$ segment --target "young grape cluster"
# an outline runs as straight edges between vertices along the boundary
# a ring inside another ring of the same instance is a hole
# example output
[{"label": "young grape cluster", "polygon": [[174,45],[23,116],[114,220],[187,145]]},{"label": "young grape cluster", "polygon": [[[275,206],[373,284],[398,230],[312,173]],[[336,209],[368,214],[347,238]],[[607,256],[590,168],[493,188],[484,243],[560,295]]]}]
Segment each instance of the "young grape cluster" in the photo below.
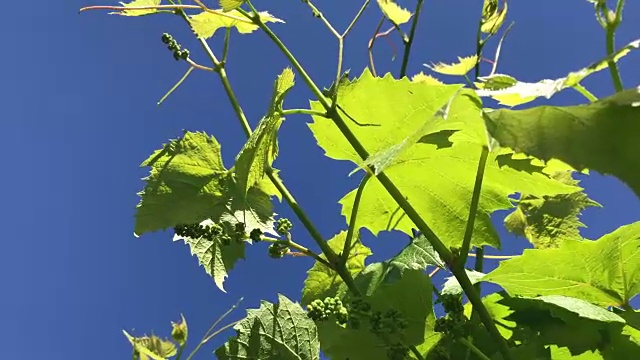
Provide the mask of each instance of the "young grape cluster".
[{"label": "young grape cluster", "polygon": [[397,342],[392,344],[387,347],[387,356],[389,360],[403,360],[407,358],[409,353],[409,347],[399,342]]},{"label": "young grape cluster", "polygon": [[278,259],[283,257],[289,252],[289,248],[286,244],[280,243],[273,243],[269,246],[268,250],[268,254],[271,258]]},{"label": "young grape cluster", "polygon": [[185,49],[181,49],[181,46],[177,42],[171,35],[167,33],[163,33],[161,39],[164,44],[168,45],[168,49],[173,52],[173,56],[176,61],[181,59],[186,60],[189,56],[189,50]]},{"label": "young grape cluster", "polygon": [[279,218],[276,222],[276,232],[281,235],[286,235],[289,233],[293,226],[292,222],[289,219],[285,218]]},{"label": "young grape cluster", "polygon": [[343,325],[347,323],[349,316],[348,310],[347,309],[339,298],[335,297],[326,297],[324,300],[316,299],[307,306],[307,313],[308,317],[315,321],[323,321],[328,319],[334,315],[337,323]]},{"label": "young grape cluster", "polygon": [[354,298],[349,305],[348,327],[356,330],[362,328],[362,324],[368,323],[369,326],[367,330],[381,339],[387,344],[387,358],[394,360],[406,359],[410,349],[402,343],[392,339],[399,339],[398,335],[407,328],[408,322],[398,310],[394,309],[388,309],[385,311],[373,310],[369,302],[361,298]]},{"label": "young grape cluster", "polygon": [[197,223],[192,224],[183,224],[175,226],[174,229],[175,233],[179,236],[195,239],[199,239],[203,238],[212,241],[217,241],[225,245],[229,245],[233,242],[240,242],[244,240],[246,236],[245,227],[247,226],[243,223],[236,223],[231,230],[231,225],[227,223],[221,224],[215,223],[204,225]]},{"label": "young grape cluster", "polygon": [[435,331],[444,333],[447,338],[456,339],[466,336],[469,331],[469,326],[467,317],[464,314],[464,308],[462,304],[462,297],[459,295],[441,295],[437,302],[441,303],[446,313],[446,316],[436,319]]}]

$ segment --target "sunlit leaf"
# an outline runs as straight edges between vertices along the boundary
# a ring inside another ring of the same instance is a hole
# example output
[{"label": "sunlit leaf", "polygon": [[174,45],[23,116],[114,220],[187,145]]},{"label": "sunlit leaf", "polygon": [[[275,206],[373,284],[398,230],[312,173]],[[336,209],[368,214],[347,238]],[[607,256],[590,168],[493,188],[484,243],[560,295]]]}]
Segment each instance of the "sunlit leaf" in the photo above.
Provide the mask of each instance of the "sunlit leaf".
[{"label": "sunlit leaf", "polygon": [[[384,280],[391,271],[392,264],[375,263],[370,265],[355,278],[355,282],[363,295],[362,299],[370,304],[372,311],[384,314],[390,311],[395,311],[406,321],[406,328],[391,334],[386,334],[391,343],[402,341],[405,345],[422,346],[426,351],[435,344],[439,336],[433,332],[435,317],[433,311],[430,279],[423,271],[415,270],[407,270],[395,281],[390,283]],[[335,359],[366,360],[388,360],[387,347],[385,341],[370,331],[371,322],[368,317],[362,316],[358,328],[349,327],[345,328],[338,325],[334,322],[325,321],[318,325],[321,348],[324,354],[330,358]]]},{"label": "sunlit leaf", "polygon": [[621,92],[593,103],[574,106],[543,106],[520,110],[501,109],[488,113],[487,128],[492,137],[501,145],[546,161],[554,158],[561,160],[577,170],[588,169],[615,176],[627,184],[636,194],[640,195],[640,160],[640,102],[640,87]]},{"label": "sunlit leaf", "polygon": [[[442,295],[461,295],[463,292],[463,290],[455,276],[447,277],[443,285],[441,292]],[[477,271],[464,269],[472,284],[475,284],[481,281],[486,274]]]},{"label": "sunlit leaf", "polygon": [[482,280],[500,284],[509,294],[524,296],[551,295],[562,295],[578,298],[602,306],[615,306],[628,305],[630,300],[640,292],[640,221],[623,227],[594,241],[586,240],[582,241],[570,240],[564,241],[558,248],[540,249],[526,249],[521,256],[501,262],[498,268],[486,275]]},{"label": "sunlit leaf", "polygon": [[401,7],[393,0],[376,0],[381,9],[384,15],[393,23],[397,25],[403,24],[409,21],[412,15],[411,12]]},{"label": "sunlit leaf", "polygon": [[270,196],[275,195],[275,188],[269,183],[262,180],[250,188],[246,196],[241,192],[232,175],[223,165],[220,153],[220,146],[216,139],[201,132],[186,132],[182,138],[172,140],[160,150],[158,150],[141,164],[151,168],[151,174],[143,180],[147,181],[143,191],[139,193],[141,200],[136,209],[135,235],[139,236],[147,232],[162,230],[181,224],[193,224],[209,219],[217,223],[221,220],[246,222],[247,229],[260,228],[266,233],[275,233],[273,229],[273,214]]},{"label": "sunlit leaf", "polygon": [[237,8],[241,6],[245,1],[246,0],[218,0],[219,4],[223,11],[228,12]]},{"label": "sunlit leaf", "polygon": [[498,31],[504,22],[506,18],[508,7],[508,2],[506,1],[503,2],[504,5],[502,9],[498,9],[498,0],[485,0],[483,8],[483,14],[481,27],[481,31],[485,33],[494,34]]},{"label": "sunlit leaf", "polygon": [[[200,38],[206,39],[212,37],[217,30],[221,28],[230,28],[235,27],[239,33],[244,34],[250,33],[260,28],[236,10],[225,12],[220,10],[216,12],[204,11],[198,15],[191,16],[190,20],[191,26],[195,34]],[[284,23],[284,21],[273,16],[266,12],[259,12],[260,19],[265,23],[272,22],[277,22]]]},{"label": "sunlit leaf", "polygon": [[293,302],[283,295],[278,294],[278,305],[263,300],[259,309],[248,309],[246,317],[233,327],[237,334],[214,352],[217,358],[224,360],[251,359],[270,360],[320,360],[320,347],[316,325],[308,316],[298,303]]},{"label": "sunlit leaf", "polygon": [[617,50],[614,54],[598,61],[580,70],[569,73],[567,76],[553,80],[545,79],[539,81],[535,83],[519,82],[512,86],[498,89],[485,88],[477,91],[480,96],[488,96],[493,98],[503,105],[510,106],[517,106],[534,100],[539,97],[544,97],[548,99],[558,92],[577,85],[589,75],[607,68],[609,59],[616,62],[621,58],[628,54],[631,50],[640,48],[640,38]]},{"label": "sunlit leaf", "polygon": [[274,92],[269,110],[267,114],[260,122],[257,128],[251,135],[237,156],[235,168],[236,180],[243,195],[248,191],[248,189],[264,178],[265,172],[270,169],[278,153],[278,146],[277,137],[278,131],[284,119],[278,112],[282,107],[284,97],[294,84],[294,77],[293,72],[290,68],[286,68],[276,81],[274,85]]},{"label": "sunlit leaf", "polygon": [[[244,259],[245,246],[245,242],[233,242],[229,244],[222,243],[219,239],[193,238],[179,236],[174,234],[173,241],[184,241],[190,248],[191,254],[196,256],[208,275],[212,277],[217,287],[225,293],[224,282],[228,276],[228,273],[239,259]],[[206,220],[201,223],[202,227],[215,223],[210,220]],[[232,229],[231,225],[224,224]]]},{"label": "sunlit leaf", "polygon": [[421,234],[417,237],[411,239],[409,244],[396,255],[388,260],[389,263],[402,272],[407,269],[414,270],[426,270],[428,266],[436,266],[444,269],[445,265],[439,255],[431,245],[425,236]]},{"label": "sunlit leaf", "polygon": [[427,74],[425,74],[422,72],[419,73],[413,76],[411,80],[414,82],[420,82],[432,85],[445,85],[444,83],[432,76]]},{"label": "sunlit leaf", "polygon": [[[162,0],[134,0],[128,3],[120,2],[120,4],[126,8],[133,7],[152,7],[160,5]],[[112,12],[108,14],[114,14],[124,16],[140,16],[152,14],[157,12],[157,9],[149,8],[151,9],[143,9],[137,10],[127,9],[117,12]]]},{"label": "sunlit leaf", "polygon": [[[336,272],[325,265],[316,261],[313,266],[309,271],[302,290],[302,295],[301,304],[306,305],[316,299],[322,299],[328,296],[335,296],[339,286],[343,284],[343,280]],[[361,272],[365,267],[365,259],[372,254],[372,251],[361,243],[359,239],[353,239],[347,260],[346,267],[351,275],[354,276]],[[346,238],[347,231],[342,231],[326,242],[336,254],[342,252]],[[326,259],[325,255],[322,253],[321,258]]]},{"label": "sunlit leaf", "polygon": [[[563,194],[541,197],[524,195],[518,200],[518,204],[515,210],[505,218],[504,222],[507,229],[516,235],[525,237],[537,248],[543,248],[556,247],[566,240],[581,240],[580,228],[586,226],[578,220],[582,210],[590,206],[600,206],[600,204],[592,200],[581,190],[570,194]],[[579,182],[572,178],[571,171],[561,171],[556,173],[552,177],[567,184],[577,186]]]},{"label": "sunlit leaf", "polygon": [[[405,150],[384,172],[394,183],[404,196],[409,197],[412,206],[447,246],[459,246],[463,240],[481,147],[477,133],[486,138],[480,105],[470,90],[464,90],[453,100],[446,120],[438,119],[438,131],[424,136],[414,145]],[[370,155],[382,152],[401,142],[424,125],[446,103],[458,86],[432,85],[412,82],[407,78],[396,80],[389,76],[377,79],[366,70],[360,78],[342,85],[339,90],[338,102],[347,114],[361,123],[371,123],[379,126],[360,126],[351,120],[345,122]],[[576,188],[551,179],[541,171],[545,167],[533,165],[529,159],[512,159],[509,153],[491,153],[489,158],[474,228],[473,245],[488,244],[499,247],[499,239],[489,216],[493,211],[511,208],[512,204],[508,197],[518,191],[543,195],[576,192]],[[371,178],[364,189],[357,219],[358,227],[365,227],[374,233],[395,229],[411,235],[414,225],[376,178]],[[320,116],[314,116],[310,127],[316,139],[328,157],[360,164],[362,160],[332,121]],[[356,190],[341,198],[342,214],[349,220]],[[314,102],[312,108],[320,111],[321,105]]]},{"label": "sunlit leaf", "polygon": [[168,340],[164,340],[154,335],[150,336],[136,337],[131,336],[130,334],[123,330],[123,332],[133,347],[134,351],[143,356],[156,360],[165,360],[177,354],[177,349],[174,343]]},{"label": "sunlit leaf", "polygon": [[461,76],[466,74],[477,65],[478,59],[477,55],[474,55],[466,57],[458,57],[458,63],[447,64],[441,63],[429,65],[424,64],[433,71],[441,74],[452,75],[456,75]]}]

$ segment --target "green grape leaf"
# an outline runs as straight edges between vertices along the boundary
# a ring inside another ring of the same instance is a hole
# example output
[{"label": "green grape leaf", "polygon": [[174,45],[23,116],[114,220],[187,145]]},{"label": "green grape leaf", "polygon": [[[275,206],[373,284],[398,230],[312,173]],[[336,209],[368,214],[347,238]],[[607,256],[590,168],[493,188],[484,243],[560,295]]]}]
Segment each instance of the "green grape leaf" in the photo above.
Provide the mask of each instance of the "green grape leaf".
[{"label": "green grape leaf", "polygon": [[171,141],[160,150],[156,151],[140,165],[151,167],[150,175],[142,180],[147,181],[144,189],[140,194],[141,200],[137,207],[135,230],[135,234],[139,236],[147,232],[160,230],[180,224],[187,224],[199,222],[216,213],[221,204],[224,204],[224,190],[227,176],[227,171],[222,163],[220,146],[216,139],[200,132],[186,132],[182,137]]},{"label": "green grape leaf", "polygon": [[248,309],[246,317],[233,327],[237,334],[214,352],[217,358],[222,360],[231,359],[292,360],[320,360],[320,345],[318,339],[318,332],[315,324],[307,315],[298,303],[294,303],[282,294],[278,294],[278,304],[273,304],[263,300],[259,309]]},{"label": "green grape leaf", "polygon": [[495,283],[501,286],[512,295],[528,296],[547,295],[563,295],[582,299],[601,306],[619,306],[629,304],[630,300],[640,292],[640,263],[637,259],[640,251],[640,221],[632,224],[623,226],[595,241],[586,240],[582,241],[570,240],[564,241],[558,248],[540,249],[526,249],[521,256],[501,262],[498,268],[486,275],[482,280]]},{"label": "green grape leaf", "polygon": [[508,88],[517,85],[518,81],[513,77],[509,75],[499,74],[487,75],[489,76],[478,77],[478,82],[475,83],[478,89],[493,90],[500,90]]},{"label": "green grape leaf", "polygon": [[150,336],[136,337],[132,336],[124,330],[122,331],[132,345],[134,352],[140,354],[141,360],[149,358],[155,360],[165,360],[177,354],[177,349],[174,343],[168,340],[164,340],[154,335]]},{"label": "green grape leaf", "polygon": [[[395,158],[395,165],[389,166],[384,172],[404,195],[411,199],[412,206],[447,246],[459,246],[463,239],[481,147],[475,139],[480,136],[486,137],[482,123],[482,110],[472,92],[462,90],[451,104],[446,121],[440,117],[432,126],[427,122],[459,89],[458,85],[438,86],[412,82],[406,78],[395,80],[390,76],[375,79],[367,69],[359,79],[343,84],[338,92],[338,102],[348,115],[361,122],[374,123],[380,126],[360,126],[351,120],[345,123],[369,153],[382,153],[400,143],[416,131],[427,126],[433,127],[417,143],[406,149]],[[518,191],[543,195],[574,192],[579,189],[551,179],[542,172],[543,166],[533,166],[530,159],[512,159],[511,154],[492,153],[489,157],[474,233],[473,244],[478,246],[484,244],[499,247],[499,238],[488,216],[494,211],[513,207],[508,196]],[[381,231],[396,229],[410,235],[414,225],[376,178],[371,178],[363,191],[357,226],[368,228],[374,235]],[[362,160],[332,121],[320,116],[314,116],[310,127],[318,143],[325,151],[325,155],[334,159],[351,161],[359,165]],[[340,200],[343,215],[349,220],[354,202],[355,189]],[[319,110],[322,106],[312,101],[311,108]]]},{"label": "green grape leaf", "polygon": [[[392,334],[387,334],[388,339],[392,343],[403,339],[405,345],[422,346],[427,352],[429,347],[434,345],[437,340],[438,335],[432,331],[436,316],[433,313],[430,278],[422,271],[414,270],[406,270],[398,280],[391,283],[383,281],[389,271],[389,265],[384,263],[375,263],[370,265],[354,279],[356,284],[362,291],[364,300],[370,304],[372,311],[379,311],[383,313],[390,310],[398,311],[407,324],[405,329]],[[359,327],[355,329],[351,326],[343,327],[338,325],[333,321],[325,321],[318,324],[319,337],[322,351],[328,358],[358,360],[388,360],[385,341],[370,331],[371,322],[367,316],[358,316]]]},{"label": "green grape leaf", "polygon": [[[446,280],[443,285],[441,292],[442,295],[461,295],[463,292],[463,290],[455,276],[451,276],[446,278]],[[473,285],[481,281],[486,274],[477,271],[465,269],[465,271],[470,280]]]},{"label": "green grape leaf", "polygon": [[413,76],[411,79],[412,82],[418,82],[425,83],[431,85],[445,85],[444,83],[432,76],[427,74],[424,74],[421,70],[421,72]]},{"label": "green grape leaf", "polygon": [[223,220],[230,222],[245,222],[248,229],[259,228],[265,233],[276,234],[273,228],[273,214],[270,196],[275,195],[277,190],[265,178],[250,188],[246,195],[241,192],[232,175],[223,165],[220,153],[220,146],[216,139],[201,132],[186,132],[182,138],[172,140],[160,150],[155,151],[142,165],[151,167],[151,173],[146,179],[145,189],[140,193],[141,200],[137,207],[135,230],[137,236],[147,232],[161,230],[181,224],[189,224],[198,223],[206,219],[216,222]]},{"label": "green grape leaf", "polygon": [[479,60],[477,55],[474,55],[466,57],[458,57],[458,63],[447,64],[441,63],[429,65],[423,64],[433,71],[441,74],[450,75],[456,75],[461,76],[467,74],[470,70],[474,68]]},{"label": "green grape leaf", "polygon": [[[577,86],[583,79],[592,74],[607,68],[608,61],[612,60],[616,62],[621,58],[628,54],[631,50],[640,48],[640,38],[617,50],[615,53],[605,58],[593,63],[586,67],[577,71],[570,72],[567,76],[553,80],[549,79],[544,79],[535,83],[519,82],[509,87],[498,89],[492,89],[488,88],[477,90],[478,95],[492,97],[501,104],[507,106],[515,106],[527,103],[534,100],[539,97],[551,98],[555,94],[565,89]],[[535,109],[539,109],[542,107],[536,107]]]},{"label": "green grape leaf", "polygon": [[526,297],[511,298],[508,302],[511,308],[517,310],[520,308],[527,309],[533,307],[548,310],[552,316],[560,319],[567,323],[575,321],[579,318],[591,320],[609,324],[621,328],[626,323],[623,318],[608,310],[581,299],[559,295],[549,295],[530,298]]},{"label": "green grape leaf", "polygon": [[[304,286],[302,290],[302,295],[301,304],[306,305],[317,299],[323,299],[329,296],[335,296],[340,286],[343,282],[342,278],[333,270],[321,263],[316,261],[307,273],[307,277],[304,282]],[[346,267],[350,274],[354,276],[361,272],[365,267],[365,259],[372,254],[371,250],[361,243],[360,239],[353,239],[347,260]],[[336,254],[342,252],[346,239],[347,231],[342,231],[326,242]],[[319,256],[326,260],[326,256],[322,254]]]},{"label": "green grape leaf", "polygon": [[[510,339],[516,326],[516,322],[508,319],[508,318],[514,311],[508,306],[502,303],[503,299],[508,298],[508,295],[503,291],[490,294],[482,298],[482,302],[493,320],[502,336],[506,339]],[[471,319],[472,312],[473,308],[468,301],[464,306],[464,313],[467,318]],[[484,335],[489,336],[485,329]]]},{"label": "green grape leaf", "polygon": [[401,273],[406,269],[413,270],[426,270],[428,266],[432,265],[444,269],[445,265],[439,255],[431,245],[424,235],[420,234],[419,236],[411,239],[409,244],[396,255],[387,261],[397,269],[399,269]]},{"label": "green grape leaf", "polygon": [[[204,267],[207,274],[213,278],[215,284],[221,291],[226,292],[224,288],[224,280],[228,277],[228,273],[239,259],[244,259],[245,246],[245,242],[233,242],[229,244],[223,244],[219,239],[193,238],[179,236],[175,233],[173,241],[183,241],[190,247],[191,255],[195,255],[198,259],[200,264]],[[205,220],[199,224],[205,226],[215,223],[210,220]],[[223,223],[222,226],[227,227],[232,231],[233,227]]]},{"label": "green grape leaf", "polygon": [[388,19],[395,25],[400,25],[408,22],[412,16],[411,12],[399,6],[395,1],[391,0],[377,0],[378,5],[385,16]]},{"label": "green grape leaf", "polygon": [[243,195],[254,185],[263,178],[267,169],[270,169],[278,153],[277,133],[284,119],[276,112],[281,109],[284,97],[294,84],[294,76],[293,72],[290,68],[286,68],[276,81],[274,85],[274,92],[269,112],[260,122],[257,128],[251,135],[239,153],[236,158],[235,172],[238,185]]},{"label": "green grape leaf", "polygon": [[[152,9],[141,9],[139,10],[127,9],[117,12],[112,12],[108,14],[111,14],[126,16],[140,16],[154,14],[159,10],[151,8]],[[121,5],[126,8],[133,7],[151,7],[160,5],[161,0],[134,0],[128,3],[120,2]]]},{"label": "green grape leaf", "polygon": [[628,185],[640,197],[640,159],[637,155],[640,151],[640,120],[640,87],[627,90],[590,104],[571,106],[543,106],[522,110],[503,109],[490,112],[486,119],[488,132],[499,144],[536,157],[542,160],[559,159],[579,171],[586,168],[605,174],[614,175]]},{"label": "green grape leaf", "polygon": [[[564,240],[582,240],[579,229],[585,225],[579,221],[578,217],[583,209],[590,206],[601,206],[600,204],[592,200],[582,190],[569,194],[563,194],[541,197],[522,195],[514,212],[506,216],[504,222],[507,230],[519,236],[525,236],[535,248],[544,248],[557,247]],[[573,179],[570,171],[558,171],[552,177],[566,184],[577,186],[579,182]]]},{"label": "green grape leaf", "polygon": [[233,10],[241,6],[245,1],[246,0],[218,0],[219,4],[223,11],[228,12]]},{"label": "green grape leaf", "polygon": [[516,323],[511,340],[518,342],[523,341],[549,346],[552,359],[629,359],[640,351],[640,347],[625,330],[627,328],[621,318],[617,317],[607,310],[598,307],[582,300],[563,297],[544,297],[545,301],[527,298],[506,298],[500,301],[514,311],[507,318]]},{"label": "green grape leaf", "polygon": [[498,9],[498,0],[485,0],[483,7],[483,13],[481,27],[481,31],[484,33],[493,34],[497,33],[500,28],[504,22],[507,14],[508,6],[507,0],[503,2],[504,6],[502,9]]},{"label": "green grape leaf", "polygon": [[172,327],[172,331],[171,336],[180,346],[184,346],[188,340],[188,325],[184,315],[181,314],[181,321],[176,323],[177,322],[171,322]]},{"label": "green grape leaf", "polygon": [[[260,28],[236,10],[232,10],[225,12],[221,10],[217,11],[213,10],[211,11],[204,11],[201,13],[190,17],[190,22],[192,29],[198,38],[205,39],[212,37],[217,30],[221,28],[230,28],[235,27],[241,35],[251,33]],[[260,19],[265,23],[271,22],[278,23],[284,23],[284,21],[275,17],[265,11],[259,13]]]}]

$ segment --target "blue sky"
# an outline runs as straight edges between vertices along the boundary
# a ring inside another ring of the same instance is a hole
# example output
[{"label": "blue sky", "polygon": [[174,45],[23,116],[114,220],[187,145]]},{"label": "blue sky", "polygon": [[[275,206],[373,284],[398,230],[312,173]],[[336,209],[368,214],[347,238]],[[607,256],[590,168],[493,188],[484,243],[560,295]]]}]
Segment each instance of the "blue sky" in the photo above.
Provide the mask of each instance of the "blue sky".
[{"label": "blue sky", "polygon": [[[180,136],[182,129],[207,131],[221,140],[224,161],[229,168],[245,138],[216,76],[209,73],[195,73],[160,108],[154,104],[184,73],[186,64],[174,61],[160,40],[162,32],[170,32],[202,64],[207,60],[183,22],[171,16],[128,18],[93,12],[77,15],[79,7],[100,4],[83,1],[32,1],[18,4],[15,13],[9,9],[3,18],[2,95],[3,113],[0,128],[5,144],[1,210],[5,231],[0,259],[1,309],[0,343],[6,359],[125,359],[131,350],[120,329],[169,335],[171,321],[178,321],[181,312],[187,318],[194,343],[215,319],[243,296],[242,306],[229,317],[229,321],[244,317],[244,308],[259,306],[259,299],[274,301],[278,292],[298,301],[306,270],[313,264],[308,258],[288,258],[278,261],[267,258],[265,244],[249,247],[244,261],[239,262],[226,281],[227,294],[219,291],[183,243],[172,243],[170,232],[149,234],[137,239],[133,235],[134,210],[146,171],[138,164],[170,138]],[[525,81],[559,77],[604,56],[605,39],[588,2],[541,0],[534,2],[512,1],[508,18],[516,23],[503,47],[499,70]],[[326,159],[307,127],[309,117],[288,117],[280,133],[281,154],[275,164],[289,188],[327,239],[346,227],[337,201],[358,183],[356,178],[347,178],[351,165]],[[482,1],[426,1],[409,68],[409,75],[424,70],[423,63],[453,60],[474,53],[475,30]],[[240,36],[233,31],[228,68],[229,78],[253,127],[267,108],[273,80],[288,63],[263,33]],[[319,84],[328,85],[334,75],[337,42],[300,1],[255,1],[255,5],[287,21],[272,26]],[[585,211],[583,236],[594,239],[624,224],[640,220],[640,201],[616,179],[594,174],[582,183],[591,197],[605,206]],[[345,67],[359,75],[367,61],[366,45],[380,17],[376,6],[371,6],[346,42]],[[640,37],[640,2],[628,1],[616,42],[620,46]],[[316,2],[338,29],[344,29],[362,2]],[[406,245],[406,235],[389,234],[364,240],[376,252],[371,260],[381,260]],[[393,48],[383,39],[374,50],[378,72],[399,72],[400,58],[392,62]],[[632,54],[621,61],[620,68],[626,88],[640,84],[640,54]],[[605,70],[583,82],[597,96],[607,96],[614,90]],[[305,107],[310,94],[300,81],[287,99],[287,107]],[[526,242],[505,235],[497,216],[505,254],[517,253]],[[567,91],[545,103],[565,105],[585,102],[578,94]],[[226,332],[195,357],[203,359],[232,332]],[[297,222],[293,235],[303,244],[314,246]],[[279,204],[276,212],[294,218],[288,207]],[[390,38],[398,52],[402,48],[398,37]],[[220,51],[220,39],[213,39],[214,48]]]}]

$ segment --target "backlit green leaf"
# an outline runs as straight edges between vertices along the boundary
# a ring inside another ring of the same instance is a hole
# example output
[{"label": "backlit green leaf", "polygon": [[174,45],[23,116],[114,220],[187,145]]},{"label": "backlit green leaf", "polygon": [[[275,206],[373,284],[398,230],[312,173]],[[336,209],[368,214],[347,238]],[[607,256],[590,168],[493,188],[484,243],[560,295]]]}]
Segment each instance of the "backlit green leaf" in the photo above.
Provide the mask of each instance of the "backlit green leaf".
[{"label": "backlit green leaf", "polygon": [[136,337],[131,336],[130,334],[123,330],[123,332],[131,344],[135,352],[145,359],[149,358],[155,360],[165,360],[177,354],[177,349],[174,343],[168,340],[164,340],[154,335],[150,336]]},{"label": "backlit green leaf", "polygon": [[413,82],[420,82],[429,84],[434,85],[445,85],[444,83],[432,76],[427,74],[425,74],[421,72],[412,77],[411,80]]},{"label": "backlit green leaf", "polygon": [[445,265],[438,254],[433,248],[425,236],[421,234],[417,237],[411,239],[409,244],[399,253],[387,261],[402,272],[406,269],[415,270],[426,270],[428,266],[435,266],[444,269]]},{"label": "backlit green leaf", "polygon": [[[190,18],[191,27],[198,38],[208,39],[213,36],[216,31],[221,28],[228,28],[235,27],[239,33],[244,34],[250,33],[260,28],[236,10],[225,12],[221,10],[212,10],[216,12],[209,11],[205,11]],[[260,19],[265,23],[272,22],[277,22],[284,23],[284,21],[273,16],[266,12],[259,12]]]},{"label": "backlit green leaf", "polygon": [[[244,259],[245,242],[233,242],[229,244],[224,244],[218,239],[211,240],[204,238],[196,238],[182,237],[175,234],[172,241],[184,241],[190,248],[191,254],[196,256],[208,275],[212,277],[217,287],[225,293],[224,282],[228,276],[228,273],[239,259]],[[205,226],[214,223],[210,220],[205,220],[200,224]],[[234,229],[230,225],[229,228]]]},{"label": "backlit green leaf", "polygon": [[401,7],[393,0],[377,0],[377,2],[384,15],[393,23],[397,25],[400,25],[408,22],[412,15],[411,12]]},{"label": "backlit green leaf", "polygon": [[299,304],[293,302],[283,295],[278,294],[278,304],[273,304],[263,300],[259,309],[248,309],[246,317],[233,327],[237,334],[214,352],[217,358],[223,360],[251,359],[270,360],[320,360],[318,333],[316,326]]},{"label": "backlit green leaf", "polygon": [[[461,295],[463,292],[463,290],[455,276],[451,276],[446,279],[441,292],[442,295]],[[486,274],[477,271],[465,269],[465,271],[470,280],[473,285],[481,281]]]},{"label": "backlit green leaf", "polygon": [[[157,12],[159,10],[151,8],[152,9],[143,9],[137,10],[127,9],[117,12],[112,12],[108,14],[114,14],[124,16],[140,16],[152,14]],[[161,0],[134,0],[128,3],[120,2],[121,5],[127,8],[130,7],[151,7],[160,5]]]},{"label": "backlit green leaf", "polygon": [[[537,248],[557,247],[564,240],[582,240],[579,229],[585,225],[580,222],[578,217],[583,209],[590,206],[601,206],[597,202],[592,201],[582,190],[569,194],[563,194],[541,197],[531,196],[526,194],[521,197],[515,210],[504,219],[505,227],[511,232],[519,236],[524,236]],[[569,185],[578,185],[578,181],[572,179],[570,171],[560,171],[551,176]]]},{"label": "backlit green leaf", "polygon": [[[313,266],[309,271],[303,286],[301,304],[306,305],[316,299],[323,299],[328,296],[335,296],[340,285],[344,283],[341,277],[334,271],[323,264],[316,261]],[[361,272],[365,267],[365,259],[372,254],[371,250],[360,242],[359,239],[353,239],[346,266],[350,274],[354,276]],[[346,238],[347,231],[342,231],[326,242],[336,254],[342,252]],[[322,253],[321,258],[326,259],[325,255]]]},{"label": "backlit green leaf", "polygon": [[[403,338],[405,345],[423,346],[426,352],[437,341],[438,335],[432,331],[435,318],[432,306],[431,284],[429,277],[422,271],[406,270],[398,280],[390,283],[383,280],[390,271],[388,264],[375,263],[370,265],[354,279],[364,296],[363,299],[370,303],[372,311],[379,311],[383,313],[392,310],[398,311],[402,318],[406,320],[407,326],[404,330],[387,335],[391,343],[396,342]],[[323,322],[318,325],[322,351],[330,358],[335,359],[366,360],[388,360],[385,342],[370,331],[370,322],[364,315],[357,330],[349,327],[345,328],[329,321]]]},{"label": "backlit green leaf", "polygon": [[562,295],[578,298],[602,306],[620,306],[626,304],[640,292],[640,221],[629,225],[625,225],[595,241],[586,240],[582,241],[570,240],[564,241],[558,248],[540,249],[526,249],[521,256],[501,262],[498,268],[486,275],[483,280],[498,284],[511,294],[523,296],[552,295]]},{"label": "backlit green leaf", "polygon": [[447,64],[441,63],[429,65],[424,64],[433,71],[441,74],[452,75],[456,75],[460,76],[464,75],[474,68],[478,61],[477,55],[474,55],[466,57],[458,57],[458,63]]},{"label": "backlit green leaf", "polygon": [[248,190],[252,186],[262,179],[268,169],[270,169],[278,153],[277,133],[284,119],[277,112],[281,110],[284,97],[294,84],[294,76],[293,72],[290,68],[286,68],[276,81],[274,85],[274,92],[268,113],[260,122],[257,128],[251,135],[236,158],[235,172],[238,185],[240,190],[244,195]]},{"label": "backlit green leaf", "polygon": [[514,311],[508,318],[515,323],[511,340],[522,342],[536,343],[542,346],[548,346],[551,352],[551,359],[630,359],[640,352],[640,346],[629,334],[622,318],[605,309],[601,308],[579,299],[557,296],[549,296],[534,298],[506,298],[500,301]]},{"label": "backlit green leaf", "polygon": [[[459,246],[463,239],[478,161],[481,151],[477,136],[485,136],[480,105],[471,92],[463,90],[452,102],[447,120],[440,119],[435,132],[422,137],[415,145],[404,150],[384,172],[397,187],[446,245]],[[379,126],[361,126],[346,119],[346,124],[370,154],[380,153],[400,143],[418,129],[422,128],[459,88],[458,85],[433,85],[412,82],[405,78],[397,81],[390,76],[375,78],[366,70],[360,78],[344,84],[339,89],[338,101],[342,109],[360,123],[371,123]],[[576,188],[561,183],[542,173],[543,167],[532,165],[529,159],[512,159],[510,154],[492,153],[489,157],[474,233],[473,245],[488,244],[499,248],[499,238],[488,216],[494,211],[513,207],[507,196],[519,191],[535,193],[539,195],[576,192]],[[395,229],[410,234],[414,225],[376,178],[371,178],[364,189],[358,216],[358,226],[367,228],[375,234],[381,231]],[[330,158],[361,163],[361,159],[332,121],[315,115],[310,127],[319,144]],[[339,200],[343,207],[342,214],[349,220],[356,190]],[[318,110],[322,107],[313,101],[312,108]]]},{"label": "backlit green leaf", "polygon": [[502,9],[498,9],[498,0],[485,0],[483,8],[483,14],[481,27],[481,31],[485,33],[491,34],[495,34],[500,28],[504,22],[507,14],[508,6],[507,0],[503,2],[504,5]]},{"label": "backlit green leaf", "polygon": [[531,155],[543,160],[559,159],[578,170],[586,168],[615,176],[627,184],[636,194],[640,195],[640,160],[640,120],[640,87],[624,91],[590,104],[571,106],[543,106],[520,110],[501,109],[488,113],[487,128],[492,137],[503,146]]},{"label": "backlit green leaf", "polygon": [[218,0],[219,4],[223,11],[228,12],[237,8],[241,6],[245,1],[246,0]]},{"label": "backlit green leaf", "polygon": [[489,96],[493,98],[503,105],[510,106],[515,106],[527,103],[539,97],[549,98],[558,92],[571,87],[578,85],[583,79],[592,74],[607,68],[607,64],[610,59],[616,62],[621,58],[628,54],[631,50],[640,48],[640,38],[617,50],[614,54],[598,61],[580,70],[569,73],[567,76],[555,80],[545,79],[539,81],[535,83],[519,82],[512,86],[499,89],[493,89],[487,88],[476,91],[481,96]]},{"label": "backlit green leaf", "polygon": [[135,234],[139,236],[143,233],[166,229],[181,224],[199,223],[207,219],[217,222],[224,220],[230,222],[245,221],[247,229],[259,228],[266,233],[275,234],[273,227],[273,214],[270,196],[275,194],[275,188],[266,181],[260,181],[250,188],[246,195],[242,193],[230,173],[225,168],[220,157],[220,146],[216,139],[201,132],[185,132],[183,137],[170,142],[143,162],[142,166],[151,166],[151,174],[145,178],[146,186],[140,194],[141,200],[137,207],[136,215]]},{"label": "backlit green leaf", "polygon": [[512,308],[518,309],[518,306],[526,308],[533,307],[549,310],[552,316],[559,318],[566,322],[570,322],[574,321],[578,318],[591,320],[615,325],[621,327],[626,323],[623,318],[608,310],[581,299],[566,296],[556,295],[549,295],[530,298],[523,297],[513,298],[508,302]]}]

